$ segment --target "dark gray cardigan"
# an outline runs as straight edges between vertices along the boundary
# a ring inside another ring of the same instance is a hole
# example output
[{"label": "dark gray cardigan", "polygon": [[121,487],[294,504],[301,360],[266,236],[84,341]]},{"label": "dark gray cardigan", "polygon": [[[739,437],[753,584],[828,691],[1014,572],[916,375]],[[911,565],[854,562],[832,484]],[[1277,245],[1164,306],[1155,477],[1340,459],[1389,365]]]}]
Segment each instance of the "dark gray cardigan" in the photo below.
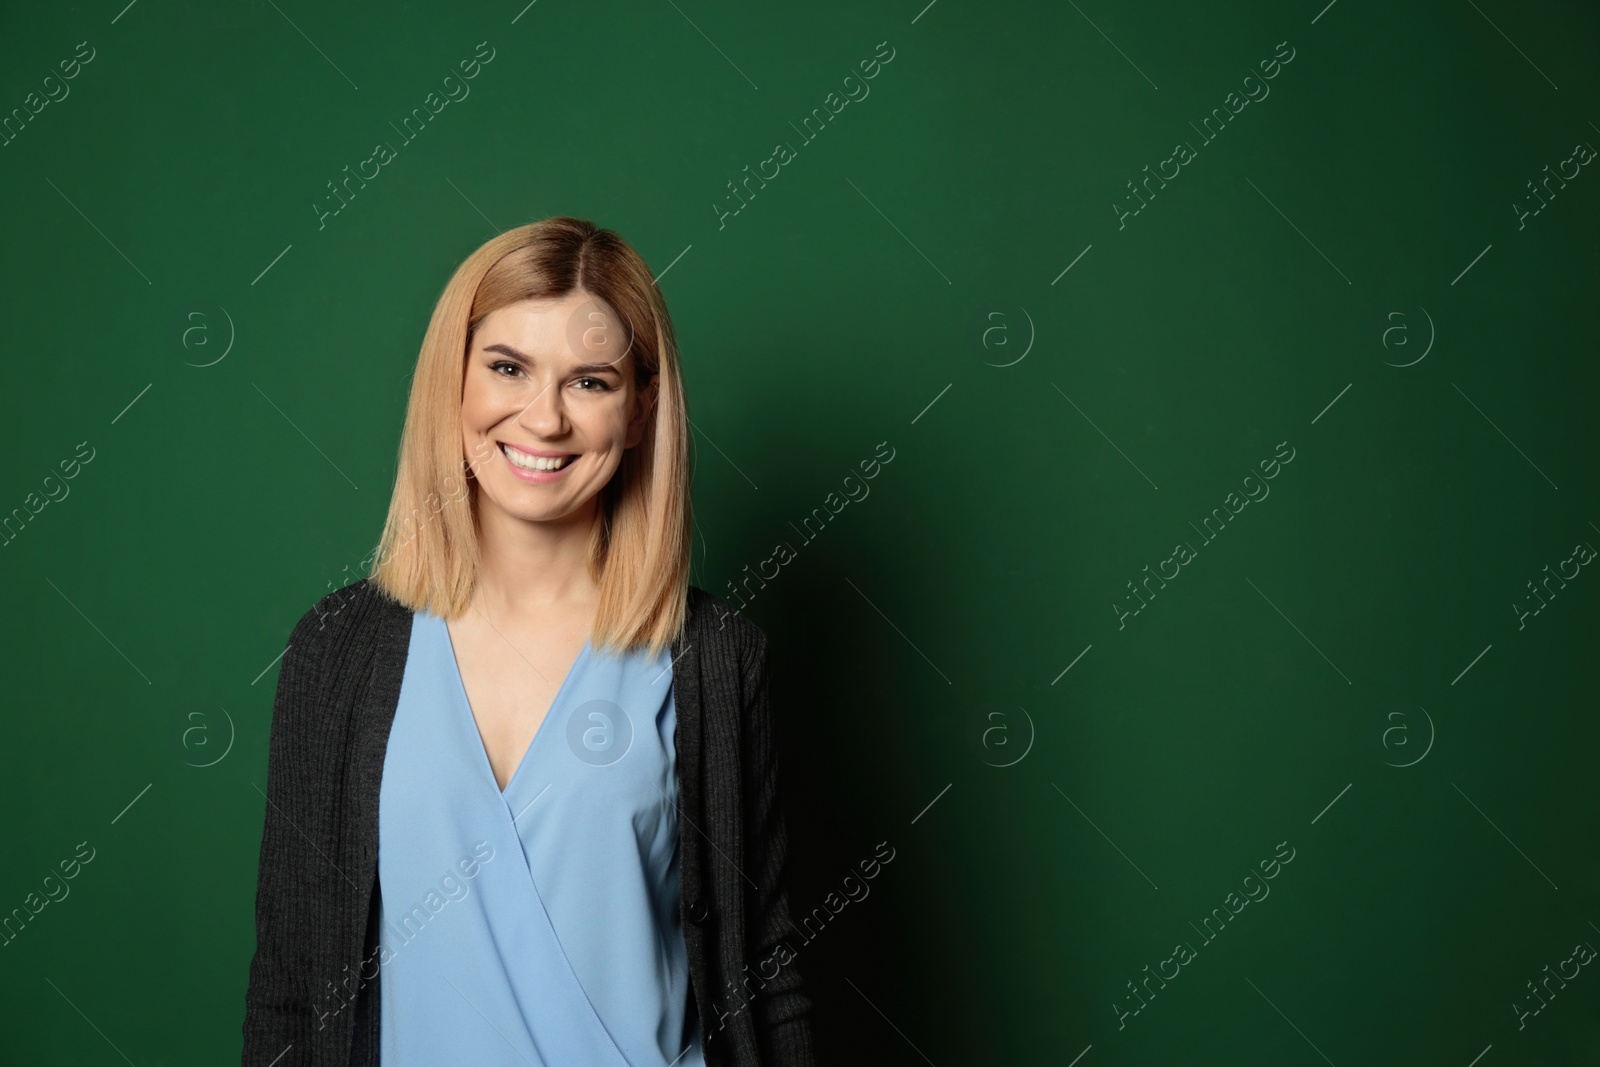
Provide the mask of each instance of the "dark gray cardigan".
[{"label": "dark gray cardigan", "polygon": [[[256,902],[257,947],[249,970],[242,1063],[247,1067],[310,1065],[369,1067],[378,1063],[377,849],[380,777],[409,647],[412,613],[364,578],[324,598],[294,626],[281,665],[270,732],[265,811]],[[680,905],[691,979],[683,1045],[697,1017],[702,1026],[707,1067],[812,1067],[811,1001],[793,959],[785,882],[786,836],[769,693],[767,637],[721,598],[691,585],[685,630],[671,646],[679,794]]]}]

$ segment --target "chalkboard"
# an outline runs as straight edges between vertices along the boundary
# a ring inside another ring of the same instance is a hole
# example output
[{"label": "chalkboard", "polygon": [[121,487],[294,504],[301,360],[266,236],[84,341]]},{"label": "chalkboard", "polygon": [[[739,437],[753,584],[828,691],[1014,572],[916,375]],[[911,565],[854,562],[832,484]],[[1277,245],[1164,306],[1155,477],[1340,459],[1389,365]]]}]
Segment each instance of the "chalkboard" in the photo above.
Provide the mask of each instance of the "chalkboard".
[{"label": "chalkboard", "polygon": [[316,599],[361,577],[385,515],[412,368],[432,304],[460,259],[497,231],[562,213],[618,230],[648,259],[675,318],[694,428],[695,583],[732,600],[771,637],[774,705],[781,723],[796,947],[824,1063],[1548,1065],[1600,1061],[1597,741],[1596,225],[1600,218],[1595,9],[1500,0],[1193,4],[713,3],[208,4],[113,1],[8,7],[0,40],[0,182],[7,206],[2,474],[8,706],[0,794],[7,830],[0,890],[0,1060],[34,1064],[221,1064],[239,1056],[274,681],[290,627]]}]

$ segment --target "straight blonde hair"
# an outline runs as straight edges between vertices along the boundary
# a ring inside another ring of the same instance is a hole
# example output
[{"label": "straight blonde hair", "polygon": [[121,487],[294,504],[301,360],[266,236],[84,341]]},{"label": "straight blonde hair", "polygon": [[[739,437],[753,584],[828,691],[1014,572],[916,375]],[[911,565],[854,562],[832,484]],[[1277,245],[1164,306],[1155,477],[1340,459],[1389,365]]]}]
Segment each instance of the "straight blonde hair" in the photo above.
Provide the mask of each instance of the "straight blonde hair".
[{"label": "straight blonde hair", "polygon": [[653,657],[680,635],[686,617],[691,524],[686,403],[672,327],[665,301],[642,257],[619,235],[585,220],[560,216],[516,227],[485,242],[457,268],[437,302],[423,340],[413,378],[399,452],[395,488],[369,577],[378,588],[406,607],[453,619],[467,611],[477,582],[480,561],[477,528],[478,486],[462,447],[461,408],[466,361],[474,332],[490,313],[518,301],[586,292],[606,304],[627,330],[639,388],[658,375],[659,394],[639,445],[626,450],[614,478],[600,492],[600,508],[590,541],[589,574],[601,590],[590,641],[619,650],[645,644]]}]

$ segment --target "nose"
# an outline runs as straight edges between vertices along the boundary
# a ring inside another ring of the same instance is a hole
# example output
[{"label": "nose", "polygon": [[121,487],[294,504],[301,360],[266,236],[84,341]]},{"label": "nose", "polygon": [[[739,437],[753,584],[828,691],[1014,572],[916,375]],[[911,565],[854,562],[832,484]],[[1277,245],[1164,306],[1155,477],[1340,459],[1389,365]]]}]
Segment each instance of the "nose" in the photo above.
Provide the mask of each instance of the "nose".
[{"label": "nose", "polygon": [[561,436],[568,430],[562,393],[548,376],[545,381],[539,383],[536,393],[519,412],[515,420],[517,424],[539,438],[553,439]]}]

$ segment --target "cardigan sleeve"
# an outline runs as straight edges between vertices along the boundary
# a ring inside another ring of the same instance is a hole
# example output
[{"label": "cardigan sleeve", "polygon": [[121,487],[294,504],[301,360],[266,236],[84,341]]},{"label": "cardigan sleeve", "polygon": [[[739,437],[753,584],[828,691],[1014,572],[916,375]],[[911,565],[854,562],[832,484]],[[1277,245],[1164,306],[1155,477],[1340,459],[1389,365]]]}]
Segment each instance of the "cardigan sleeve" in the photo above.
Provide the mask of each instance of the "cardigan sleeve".
[{"label": "cardigan sleeve", "polygon": [[309,715],[315,708],[316,653],[322,628],[319,610],[314,608],[294,627],[281,662],[269,735],[264,824],[260,851],[255,914],[257,941],[248,976],[242,1067],[283,1067],[310,1062],[317,1022],[312,1011],[308,977],[313,968],[306,934],[317,926],[313,917],[303,913],[316,897],[303,891],[307,872],[321,862],[303,828],[315,828],[316,791],[308,741]]},{"label": "cardigan sleeve", "polygon": [[[814,1067],[814,1052],[810,1016],[812,1004],[795,961],[786,885],[787,833],[783,811],[778,739],[770,704],[768,640],[763,632],[751,624],[753,645],[745,651],[744,680],[745,722],[743,732],[747,781],[745,828],[747,869],[758,887],[746,912],[750,926],[751,969],[766,982],[754,1000],[761,1063],[782,1067]],[[768,980],[766,976],[776,965],[777,973]]]}]

